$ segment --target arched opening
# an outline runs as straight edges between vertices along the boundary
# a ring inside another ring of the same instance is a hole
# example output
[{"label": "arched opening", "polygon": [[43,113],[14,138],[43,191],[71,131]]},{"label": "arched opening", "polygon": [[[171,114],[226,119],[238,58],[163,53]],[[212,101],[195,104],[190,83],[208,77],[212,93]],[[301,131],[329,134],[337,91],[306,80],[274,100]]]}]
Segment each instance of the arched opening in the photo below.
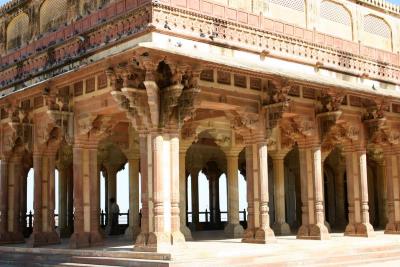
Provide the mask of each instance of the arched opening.
[{"label": "arched opening", "polygon": [[331,151],[325,160],[323,165],[324,185],[324,189],[325,219],[326,221],[334,232],[343,232],[348,222],[348,203],[347,186],[346,163],[345,158],[343,157],[339,148],[336,148]]},{"label": "arched opening", "polygon": [[299,154],[297,148],[293,148],[285,157],[284,162],[284,173],[285,181],[284,179],[285,189],[285,207],[286,221],[290,228],[292,232],[296,232],[301,225],[301,198],[300,177]]},{"label": "arched opening", "polygon": [[10,50],[19,48],[26,43],[29,37],[29,17],[26,13],[22,12],[21,13],[11,20],[7,27],[7,31],[6,35],[7,39],[7,50]]},{"label": "arched opening", "polygon": [[202,223],[208,223],[210,220],[210,213],[209,215],[210,209],[210,198],[209,181],[202,171],[198,173],[198,179],[199,199],[199,222]]},{"label": "arched opening", "polygon": [[66,18],[68,7],[68,0],[47,0],[43,2],[40,8],[40,34],[57,28],[66,22]]},{"label": "arched opening", "polygon": [[370,222],[374,229],[379,229],[381,230],[385,228],[387,221],[386,209],[385,205],[386,201],[386,191],[385,189],[386,185],[384,172],[383,167],[382,160],[375,159],[369,155],[367,155],[367,172],[368,192],[368,196],[369,216]]},{"label": "arched opening", "polygon": [[227,175],[223,174],[219,177],[219,201],[220,217],[220,221],[223,222],[227,222],[228,218],[227,213],[228,208],[227,203],[228,199],[227,190],[227,181],[226,176]]}]

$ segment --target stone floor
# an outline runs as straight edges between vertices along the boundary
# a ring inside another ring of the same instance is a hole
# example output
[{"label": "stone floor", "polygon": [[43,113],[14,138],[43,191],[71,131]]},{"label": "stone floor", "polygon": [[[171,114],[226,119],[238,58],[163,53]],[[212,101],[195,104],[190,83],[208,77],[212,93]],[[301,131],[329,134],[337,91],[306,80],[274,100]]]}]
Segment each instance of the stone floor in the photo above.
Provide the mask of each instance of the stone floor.
[{"label": "stone floor", "polygon": [[[376,232],[376,237],[368,238],[345,237],[341,234],[332,234],[331,240],[326,241],[298,240],[293,236],[277,237],[277,243],[265,245],[241,243],[239,239],[226,239],[222,232],[216,231],[200,232],[194,234],[195,241],[187,242],[186,249],[172,254],[140,253],[132,252],[133,246],[128,242],[118,238],[108,238],[104,247],[100,247],[81,250],[67,250],[68,240],[63,240],[62,244],[44,248],[32,249],[24,245],[0,246],[0,266],[18,266],[23,262],[27,262],[37,266],[175,266],[283,266],[400,266],[400,236],[394,235],[385,235],[381,232]],[[19,258],[15,255],[24,255]]]}]

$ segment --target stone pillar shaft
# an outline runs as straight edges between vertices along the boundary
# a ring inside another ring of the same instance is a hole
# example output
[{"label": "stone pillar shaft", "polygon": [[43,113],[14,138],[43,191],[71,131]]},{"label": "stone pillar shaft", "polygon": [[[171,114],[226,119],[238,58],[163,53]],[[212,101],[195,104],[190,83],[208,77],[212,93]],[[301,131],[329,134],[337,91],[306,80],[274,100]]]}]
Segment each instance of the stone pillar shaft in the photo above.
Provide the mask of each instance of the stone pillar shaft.
[{"label": "stone pillar shaft", "polygon": [[130,239],[134,240],[140,232],[139,219],[139,162],[139,158],[128,158],[129,166],[129,225],[125,233],[125,236]]},{"label": "stone pillar shaft", "polygon": [[346,152],[346,160],[348,192],[349,212],[349,223],[346,228],[345,235],[352,236],[362,236],[369,237],[374,234],[373,228],[369,222],[368,201],[367,167],[365,150],[351,150]]},{"label": "stone pillar shaft", "polygon": [[[149,225],[147,229],[142,229],[136,241],[135,250],[141,251],[168,252],[173,246],[184,243],[184,237],[180,231],[179,218],[179,169],[172,170],[179,162],[179,142],[176,135],[155,133],[153,134],[148,134],[146,139],[140,137],[141,159],[147,157],[147,173],[142,173],[143,183],[148,179],[151,185],[146,188],[142,193],[150,192],[149,188],[152,188],[152,196],[153,202],[152,204],[146,196],[145,200],[149,202],[149,206],[153,206],[153,213],[148,215],[149,221],[153,220],[153,225]],[[173,190],[171,186],[175,187]]]},{"label": "stone pillar shaft", "polygon": [[385,151],[385,161],[387,184],[387,198],[388,220],[385,231],[386,234],[400,234],[400,183],[399,185],[400,172],[399,168],[400,160],[399,154],[391,151]]},{"label": "stone pillar shaft", "polygon": [[227,170],[228,204],[228,223],[224,230],[225,233],[234,238],[241,237],[243,236],[243,228],[240,224],[239,217],[239,202],[238,179],[238,153],[227,153]]},{"label": "stone pillar shaft", "polygon": [[256,177],[258,178],[258,184],[257,182],[260,197],[259,200],[259,214],[260,218],[259,220],[260,224],[258,228],[255,233],[255,241],[258,243],[264,243],[275,242],[275,237],[274,233],[270,227],[269,206],[269,201],[268,178],[268,151],[266,143],[261,143],[252,148],[256,151],[258,170]]},{"label": "stone pillar shaft", "polygon": [[254,180],[254,169],[253,155],[254,157],[253,150],[253,145],[247,145],[245,150],[246,166],[246,171],[247,193],[247,228],[244,232],[242,242],[254,242],[255,231],[256,227],[255,222],[256,213],[255,209],[256,203],[255,205],[255,200],[254,187],[255,189]]},{"label": "stone pillar shaft", "polygon": [[192,222],[195,227],[199,222],[199,195],[198,182],[198,178],[199,170],[196,169],[191,172],[191,186],[192,196],[191,194],[192,200]]},{"label": "stone pillar shaft", "polygon": [[56,244],[60,243],[60,238],[55,228],[54,212],[55,208],[55,163],[56,151],[49,151],[45,153],[35,153],[33,158],[34,160],[34,204],[35,208],[34,219],[34,230],[30,240],[30,245],[34,247],[52,244]]},{"label": "stone pillar shaft", "polygon": [[280,154],[282,155],[277,155],[273,156],[273,162],[274,184],[274,197],[275,197],[274,201],[275,207],[275,222],[272,228],[276,234],[287,235],[291,233],[289,225],[286,222],[286,216],[285,207],[286,209],[285,200],[285,179],[284,162],[284,158],[285,154]]},{"label": "stone pillar shaft", "polygon": [[321,158],[321,150],[319,146],[309,146],[299,148],[300,170],[301,188],[302,210],[302,225],[298,231],[297,238],[304,239],[316,239],[320,240],[329,239],[330,237],[328,230],[324,223],[324,209],[323,186],[323,182]]},{"label": "stone pillar shaft", "polygon": [[88,247],[103,244],[103,235],[100,229],[100,182],[99,171],[97,161],[97,142],[90,142],[89,140],[85,142],[75,142],[73,149],[74,179],[74,206],[75,210],[74,233],[70,240],[70,246],[73,248]]},{"label": "stone pillar shaft", "polygon": [[8,164],[7,160],[3,159],[1,159],[0,164],[0,243],[5,242],[7,238],[8,226],[7,227],[8,217],[8,168]]},{"label": "stone pillar shaft", "polygon": [[187,189],[186,162],[186,149],[182,149],[179,153],[179,185],[180,197],[179,199],[180,203],[179,208],[180,206],[180,229],[184,236],[186,240],[192,240],[191,230],[187,227]]}]

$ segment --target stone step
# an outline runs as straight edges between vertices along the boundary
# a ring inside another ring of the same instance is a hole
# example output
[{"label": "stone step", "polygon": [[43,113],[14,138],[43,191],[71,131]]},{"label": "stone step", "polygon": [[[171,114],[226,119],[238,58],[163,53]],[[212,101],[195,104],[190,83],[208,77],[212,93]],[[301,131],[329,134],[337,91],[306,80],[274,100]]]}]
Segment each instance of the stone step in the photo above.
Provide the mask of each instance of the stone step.
[{"label": "stone step", "polygon": [[78,257],[76,256],[71,258],[71,263],[84,264],[103,265],[110,266],[114,265],[117,266],[138,267],[136,266],[145,267],[150,267],[154,266],[163,267],[168,267],[170,263],[169,261],[163,261],[155,260],[151,261],[139,259],[124,258],[102,257]]}]

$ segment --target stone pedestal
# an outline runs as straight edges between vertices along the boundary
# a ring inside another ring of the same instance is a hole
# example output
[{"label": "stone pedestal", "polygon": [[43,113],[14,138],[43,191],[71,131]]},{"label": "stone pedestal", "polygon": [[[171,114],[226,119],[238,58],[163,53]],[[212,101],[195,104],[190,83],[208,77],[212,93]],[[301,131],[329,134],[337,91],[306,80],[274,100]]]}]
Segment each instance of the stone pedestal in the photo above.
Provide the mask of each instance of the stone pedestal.
[{"label": "stone pedestal", "polygon": [[286,218],[285,207],[286,209],[285,200],[285,195],[284,162],[284,158],[286,153],[279,153],[281,154],[276,154],[272,156],[273,160],[274,185],[274,190],[275,202],[274,200],[275,208],[275,222],[272,227],[275,234],[280,235],[287,235],[291,234],[290,226],[286,222]]},{"label": "stone pedestal", "polygon": [[369,237],[374,236],[374,231],[372,226],[369,221],[368,202],[367,166],[365,149],[351,149],[346,151],[346,165],[348,178],[347,182],[348,188],[349,216],[349,222],[345,230],[345,236],[356,236]]},{"label": "stone pedestal", "polygon": [[70,248],[78,248],[102,245],[104,237],[100,227],[100,182],[99,171],[97,161],[97,148],[98,142],[93,140],[76,140],[73,149],[73,155],[74,159],[73,163],[74,169],[74,205],[75,209],[74,232],[70,240]]},{"label": "stone pedestal", "polygon": [[301,189],[302,211],[302,224],[298,231],[297,236],[298,239],[308,239],[323,240],[330,239],[329,232],[325,224],[324,212],[323,183],[321,157],[321,150],[319,146],[307,145],[299,148],[300,170]]},{"label": "stone pedestal", "polygon": [[[142,173],[142,184],[147,185],[142,188],[142,195],[146,205],[143,203],[144,210],[142,220],[142,228],[134,246],[134,250],[139,251],[164,252],[169,252],[174,247],[179,247],[184,245],[185,239],[183,235],[180,231],[179,204],[179,168],[175,168],[179,165],[179,140],[177,135],[154,133],[140,136],[140,153],[141,163],[144,159],[144,165],[147,170]],[[149,201],[152,197],[153,201]]]},{"label": "stone pedestal", "polygon": [[232,238],[241,238],[243,235],[243,228],[240,224],[239,215],[239,203],[238,180],[238,151],[232,152],[227,152],[227,172],[228,194],[228,223],[225,228],[224,231],[225,234]]}]

